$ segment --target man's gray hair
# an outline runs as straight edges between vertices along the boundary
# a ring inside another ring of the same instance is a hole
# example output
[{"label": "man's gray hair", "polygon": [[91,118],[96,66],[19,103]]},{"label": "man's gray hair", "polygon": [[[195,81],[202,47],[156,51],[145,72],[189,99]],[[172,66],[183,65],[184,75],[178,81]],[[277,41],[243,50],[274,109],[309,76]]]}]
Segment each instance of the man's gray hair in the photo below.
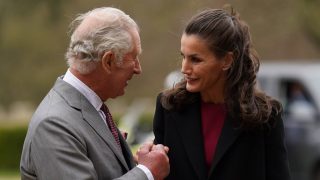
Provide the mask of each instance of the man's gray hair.
[{"label": "man's gray hair", "polygon": [[135,30],[140,31],[135,21],[122,11],[118,9],[109,7],[101,7],[103,8],[98,8],[83,14],[81,14],[72,22],[70,26],[72,34],[70,44],[66,54],[67,62],[69,66],[74,68],[82,74],[86,74],[92,72],[96,68],[97,64],[101,59],[105,51],[112,51],[115,55],[118,65],[122,63],[123,56],[132,50],[132,37],[129,31]]}]

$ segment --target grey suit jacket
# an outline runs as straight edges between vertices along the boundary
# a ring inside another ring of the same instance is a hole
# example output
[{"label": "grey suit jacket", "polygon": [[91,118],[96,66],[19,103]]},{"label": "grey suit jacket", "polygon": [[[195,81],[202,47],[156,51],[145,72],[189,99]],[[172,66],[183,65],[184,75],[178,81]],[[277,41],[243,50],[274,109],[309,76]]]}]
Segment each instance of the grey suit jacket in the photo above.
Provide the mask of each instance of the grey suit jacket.
[{"label": "grey suit jacket", "polygon": [[58,180],[68,179],[72,180],[85,179],[114,179],[147,180],[147,177],[143,171],[135,166],[131,152],[124,139],[120,135],[120,140],[122,147],[122,152],[118,147],[110,131],[97,111],[81,93],[60,78],[59,77],[54,86],[43,100],[32,117],[25,140],[23,148],[20,166],[21,175],[22,179],[43,179],[48,180],[53,179]]}]

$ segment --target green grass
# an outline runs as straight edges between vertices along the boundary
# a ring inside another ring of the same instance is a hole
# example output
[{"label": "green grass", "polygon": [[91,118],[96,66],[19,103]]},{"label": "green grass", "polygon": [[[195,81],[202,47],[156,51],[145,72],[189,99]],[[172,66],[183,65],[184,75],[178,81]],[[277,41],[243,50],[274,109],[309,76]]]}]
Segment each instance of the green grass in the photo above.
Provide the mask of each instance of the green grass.
[{"label": "green grass", "polygon": [[20,173],[17,171],[0,171],[0,180],[18,180],[22,179],[20,177]]}]

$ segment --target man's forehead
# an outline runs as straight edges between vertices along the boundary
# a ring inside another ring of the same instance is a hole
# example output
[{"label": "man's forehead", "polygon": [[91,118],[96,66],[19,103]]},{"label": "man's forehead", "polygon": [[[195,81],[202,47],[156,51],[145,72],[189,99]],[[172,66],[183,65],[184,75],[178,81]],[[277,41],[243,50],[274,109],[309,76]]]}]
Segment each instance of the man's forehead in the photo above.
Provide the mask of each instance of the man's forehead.
[{"label": "man's forehead", "polygon": [[134,45],[134,49],[133,49],[137,55],[141,54],[142,53],[141,42],[139,33],[137,29],[135,29],[131,31],[132,36]]}]

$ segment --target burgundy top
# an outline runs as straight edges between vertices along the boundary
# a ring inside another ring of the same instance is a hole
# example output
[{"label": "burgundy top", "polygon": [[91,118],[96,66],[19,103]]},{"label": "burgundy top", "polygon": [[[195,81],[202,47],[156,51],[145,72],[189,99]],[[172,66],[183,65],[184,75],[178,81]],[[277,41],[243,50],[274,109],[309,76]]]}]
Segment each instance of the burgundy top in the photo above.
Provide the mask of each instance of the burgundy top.
[{"label": "burgundy top", "polygon": [[201,104],[202,134],[204,139],[204,143],[205,157],[207,167],[210,169],[211,165],[215,152],[217,144],[219,139],[226,115],[226,109],[225,104],[218,104],[208,103],[202,102]]}]

